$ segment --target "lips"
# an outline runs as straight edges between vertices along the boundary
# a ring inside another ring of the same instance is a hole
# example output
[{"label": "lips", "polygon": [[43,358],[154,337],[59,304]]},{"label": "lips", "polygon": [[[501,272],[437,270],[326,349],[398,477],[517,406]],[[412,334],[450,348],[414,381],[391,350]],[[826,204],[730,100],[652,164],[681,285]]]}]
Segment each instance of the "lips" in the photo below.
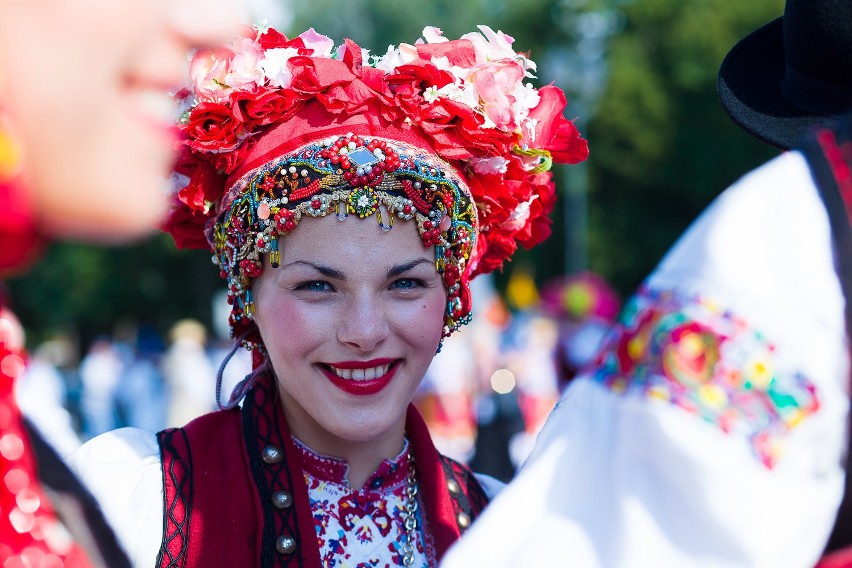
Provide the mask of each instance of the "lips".
[{"label": "lips", "polygon": [[364,396],[378,393],[390,383],[394,376],[398,366],[395,359],[375,359],[368,361],[347,361],[321,365],[321,369],[327,378],[337,387],[349,394]]}]

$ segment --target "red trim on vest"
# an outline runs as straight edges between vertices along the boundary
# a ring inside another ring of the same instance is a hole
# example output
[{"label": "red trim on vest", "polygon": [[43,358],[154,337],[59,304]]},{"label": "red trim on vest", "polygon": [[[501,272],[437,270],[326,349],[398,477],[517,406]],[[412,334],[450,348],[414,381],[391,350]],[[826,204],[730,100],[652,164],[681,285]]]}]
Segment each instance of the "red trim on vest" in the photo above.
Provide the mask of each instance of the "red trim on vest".
[{"label": "red trim on vest", "polygon": [[842,549],[824,556],[814,568],[852,568],[852,547],[848,548]]},{"label": "red trim on vest", "polygon": [[409,405],[406,420],[406,433],[411,444],[420,490],[423,494],[423,502],[426,508],[428,527],[435,545],[437,560],[441,559],[448,549],[460,536],[453,502],[448,490],[441,459],[432,441],[426,425],[419,413],[413,405]]}]

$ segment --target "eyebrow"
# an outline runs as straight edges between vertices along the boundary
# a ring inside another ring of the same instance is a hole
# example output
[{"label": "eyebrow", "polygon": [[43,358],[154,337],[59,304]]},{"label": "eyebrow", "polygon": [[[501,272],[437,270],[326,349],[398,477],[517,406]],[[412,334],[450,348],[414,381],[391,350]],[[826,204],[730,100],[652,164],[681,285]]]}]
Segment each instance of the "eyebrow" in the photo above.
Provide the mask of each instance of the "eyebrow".
[{"label": "eyebrow", "polygon": [[433,261],[431,261],[425,258],[418,258],[403,264],[396,265],[390,268],[387,273],[387,277],[390,278],[400,275],[423,263],[429,264],[431,265]]},{"label": "eyebrow", "polygon": [[[346,275],[343,272],[324,265],[317,264],[307,261],[301,260],[297,260],[282,266],[282,269],[301,264],[311,267],[325,276],[331,278],[342,281],[347,281]],[[432,261],[425,258],[418,258],[405,263],[392,266],[387,272],[387,278],[391,278],[403,274],[417,266],[424,263],[431,265]]]},{"label": "eyebrow", "polygon": [[323,265],[319,265],[308,261],[298,260],[282,266],[282,268],[286,268],[300,264],[309,266],[316,270],[325,276],[331,278],[338,280],[345,281],[346,277],[344,273],[338,270]]}]

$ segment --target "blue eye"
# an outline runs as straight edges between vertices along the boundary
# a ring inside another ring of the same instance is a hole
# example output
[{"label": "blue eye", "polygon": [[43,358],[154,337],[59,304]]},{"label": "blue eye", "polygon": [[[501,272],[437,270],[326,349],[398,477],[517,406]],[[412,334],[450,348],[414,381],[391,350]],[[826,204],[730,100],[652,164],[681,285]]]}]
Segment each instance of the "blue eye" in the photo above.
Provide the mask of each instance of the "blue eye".
[{"label": "blue eye", "polygon": [[325,292],[333,290],[332,286],[328,282],[324,281],[306,281],[298,284],[295,288],[295,290],[303,291],[316,292]]},{"label": "blue eye", "polygon": [[420,287],[424,285],[423,281],[417,279],[411,278],[403,278],[396,280],[392,283],[392,287],[398,289],[414,289]]}]

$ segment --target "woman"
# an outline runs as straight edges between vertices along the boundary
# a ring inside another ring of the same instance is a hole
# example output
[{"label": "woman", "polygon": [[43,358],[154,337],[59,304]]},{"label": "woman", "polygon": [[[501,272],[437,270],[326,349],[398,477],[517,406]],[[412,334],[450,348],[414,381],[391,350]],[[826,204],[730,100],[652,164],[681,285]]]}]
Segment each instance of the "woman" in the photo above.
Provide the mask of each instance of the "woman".
[{"label": "woman", "polygon": [[255,368],[230,399],[228,408],[156,436],[124,430],[94,439],[74,459],[77,469],[92,483],[135,561],[141,565],[433,566],[485,505],[484,489],[465,467],[437,454],[420,416],[409,404],[442,340],[470,319],[470,278],[501,266],[519,244],[530,246],[546,238],[555,191],[548,171],[552,161],[575,162],[587,157],[586,143],[562,113],[566,101],[558,88],[524,85],[535,64],[512,50],[510,37],[481,26],[481,31],[450,42],[435,28],[426,28],[420,43],[392,48],[383,57],[370,57],[349,39],[332,58],[333,42],[311,30],[291,40],[272,29],[256,28],[223,50],[198,53],[192,64],[193,85],[181,123],[187,150],[179,168],[188,179],[167,227],[179,244],[209,246],[230,290],[232,335],[253,352]]},{"label": "woman", "polygon": [[[86,7],[57,0],[0,0],[0,253],[0,277],[31,263],[47,239],[69,239],[102,242],[136,238],[153,229],[168,206],[160,187],[174,160],[168,123],[173,107],[167,90],[182,82],[189,49],[218,43],[233,33],[234,9],[231,2],[203,3],[193,0],[177,2],[128,0],[92,2]],[[0,299],[0,479],[0,559],[4,566],[125,566],[126,560],[87,494],[43,440],[25,424],[14,398],[15,379],[24,371],[25,359],[21,327]]]}]

